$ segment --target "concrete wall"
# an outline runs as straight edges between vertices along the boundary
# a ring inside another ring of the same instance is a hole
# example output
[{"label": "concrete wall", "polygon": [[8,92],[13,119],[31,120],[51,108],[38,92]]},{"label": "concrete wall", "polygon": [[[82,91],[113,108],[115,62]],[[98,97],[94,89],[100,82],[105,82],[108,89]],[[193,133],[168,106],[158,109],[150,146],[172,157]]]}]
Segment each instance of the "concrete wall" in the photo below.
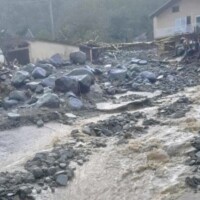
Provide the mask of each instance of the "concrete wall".
[{"label": "concrete wall", "polygon": [[182,0],[176,4],[173,5],[173,6],[178,5],[179,5],[180,10],[177,12],[173,13],[172,10],[172,6],[167,9],[162,12],[161,14],[154,18],[154,28],[155,38],[156,36],[156,30],[158,33],[161,28],[164,32],[164,28],[165,30],[167,35],[167,30],[168,32],[171,27],[171,29],[175,27],[175,20],[179,18],[184,17],[191,16],[191,21],[193,28],[196,26],[196,17],[199,16],[200,16],[200,0]]},{"label": "concrete wall", "polygon": [[45,42],[41,41],[33,41],[28,43],[30,43],[30,49],[29,47],[30,53],[29,51],[31,62],[35,63],[38,59],[40,60],[44,59],[48,59],[49,58],[57,53],[61,54],[65,59],[67,59],[69,58],[69,54],[74,51],[78,51],[80,49],[77,47],[68,45],[64,45],[56,43]]}]

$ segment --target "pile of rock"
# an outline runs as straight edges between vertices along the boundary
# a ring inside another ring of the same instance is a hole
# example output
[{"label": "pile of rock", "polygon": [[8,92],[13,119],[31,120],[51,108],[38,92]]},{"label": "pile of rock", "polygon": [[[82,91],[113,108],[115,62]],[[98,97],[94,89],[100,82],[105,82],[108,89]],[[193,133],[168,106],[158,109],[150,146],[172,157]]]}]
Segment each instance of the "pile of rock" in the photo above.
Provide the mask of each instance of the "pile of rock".
[{"label": "pile of rock", "polygon": [[187,177],[185,181],[188,186],[194,189],[198,189],[200,185],[200,179],[198,173],[199,175],[200,165],[200,137],[196,137],[191,141],[191,145],[196,149],[189,154],[191,159],[187,160],[186,164],[191,165],[189,166],[193,166],[196,168],[193,171],[196,176],[191,177]]},{"label": "pile of rock", "polygon": [[94,84],[95,80],[95,70],[89,67],[88,66],[72,70],[71,72],[61,76],[56,74],[56,69],[53,65],[49,64],[44,64],[38,63],[37,65],[29,64],[23,67],[13,75],[11,82],[16,89],[9,94],[9,96],[4,99],[2,104],[5,109],[12,108],[23,104],[35,106],[37,108],[41,107],[56,108],[60,107],[62,100],[60,97],[60,93],[62,94],[66,94],[63,101],[69,106],[69,108],[77,110],[83,108],[83,104],[78,97],[81,94],[85,94],[90,91],[90,87]]},{"label": "pile of rock", "polygon": [[158,116],[163,116],[173,118],[180,118],[184,117],[187,112],[189,112],[191,107],[189,106],[191,103],[187,97],[182,97],[180,98],[175,102],[169,105],[161,107],[162,108],[159,108],[158,112]]},{"label": "pile of rock", "polygon": [[43,190],[51,189],[52,193],[56,189],[54,188],[62,186],[67,186],[68,182],[74,177],[74,172],[75,168],[70,168],[70,162],[73,161],[79,165],[83,165],[87,160],[87,156],[90,152],[87,149],[81,148],[76,149],[72,147],[72,144],[66,144],[64,145],[55,147],[51,152],[44,152],[36,154],[34,158],[26,163],[25,166],[26,172],[22,172],[18,171],[10,173],[6,172],[0,173],[0,199],[12,199],[17,196],[21,199],[34,199],[34,195],[41,192]]},{"label": "pile of rock", "polygon": [[99,137],[104,136],[108,137],[113,136],[121,136],[127,138],[136,137],[134,136],[139,135],[145,133],[145,131],[146,127],[141,126],[137,125],[137,122],[141,119],[146,117],[144,113],[138,112],[134,113],[123,113],[117,116],[113,116],[108,119],[109,120],[100,121],[96,123],[90,123],[83,127],[82,132],[91,136],[97,136]]}]

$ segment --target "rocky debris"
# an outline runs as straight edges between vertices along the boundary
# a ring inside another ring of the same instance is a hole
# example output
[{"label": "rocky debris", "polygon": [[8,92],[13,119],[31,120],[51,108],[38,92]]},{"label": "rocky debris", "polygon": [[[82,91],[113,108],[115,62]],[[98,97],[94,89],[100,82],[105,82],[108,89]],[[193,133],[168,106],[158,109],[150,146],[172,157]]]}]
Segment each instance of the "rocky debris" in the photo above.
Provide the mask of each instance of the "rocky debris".
[{"label": "rocky debris", "polygon": [[50,64],[46,64],[38,63],[35,65],[40,68],[41,68],[46,71],[47,75],[48,76],[56,72],[56,68]]},{"label": "rocky debris", "polygon": [[17,113],[12,112],[7,114],[8,118],[12,120],[16,120],[20,119],[21,115]]},{"label": "rocky debris", "polygon": [[76,97],[76,95],[72,95],[74,94],[70,95],[68,93],[67,97],[68,95],[67,99],[67,103],[70,109],[73,110],[79,110],[83,108],[83,104],[81,100]]},{"label": "rocky debris", "polygon": [[184,117],[186,113],[190,111],[190,107],[189,104],[191,104],[191,103],[188,98],[184,97],[183,97],[181,98],[180,98],[175,102],[166,106],[164,106],[160,108],[159,108],[158,112],[158,116],[166,116],[172,118],[180,118]]},{"label": "rocky debris", "polygon": [[31,74],[35,68],[35,65],[30,63],[31,64],[26,65],[21,68],[21,70],[25,71]]},{"label": "rocky debris", "polygon": [[24,91],[21,91],[15,90],[11,92],[10,91],[9,98],[11,100],[22,101],[23,103],[26,99],[26,95]]},{"label": "rocky debris", "polygon": [[59,78],[55,81],[55,90],[58,91],[63,92],[67,92],[71,91],[75,93],[76,94],[80,93],[79,92],[79,87],[78,82],[77,80],[72,78],[73,77],[64,76]]},{"label": "rocky debris", "polygon": [[37,123],[37,127],[40,128],[44,126],[44,124],[43,120],[38,120]]},{"label": "rocky debris", "polygon": [[30,75],[28,72],[24,71],[17,71],[14,75],[12,79],[12,84],[17,87],[19,87],[25,84],[27,79],[31,76]]},{"label": "rocky debris", "polygon": [[71,76],[72,79],[74,79],[78,82],[79,86],[79,92],[83,94],[87,93],[91,90],[90,89],[91,86],[94,82],[93,78],[89,75],[79,75],[77,76]]},{"label": "rocky debris", "polygon": [[141,72],[140,75],[142,78],[147,79],[152,83],[155,83],[157,79],[156,75],[154,73],[147,71],[143,71],[145,72]]},{"label": "rocky debris", "polygon": [[53,66],[57,67],[64,66],[66,63],[63,59],[61,55],[60,54],[56,54],[54,55],[50,58],[50,62]]},{"label": "rocky debris", "polygon": [[55,84],[56,78],[54,77],[50,77],[46,78],[41,81],[41,85],[45,87],[50,87],[48,88],[54,89],[55,88]]},{"label": "rocky debris", "polygon": [[36,89],[35,88],[35,93],[40,94],[42,94],[44,91],[44,89],[42,85],[38,85]]},{"label": "rocky debris", "polygon": [[33,78],[37,79],[41,79],[47,77],[47,73],[46,70],[40,67],[36,67],[33,71],[32,74]]},{"label": "rocky debris", "polygon": [[85,53],[80,51],[78,52],[74,52],[70,54],[70,60],[75,64],[85,64],[87,58]]},{"label": "rocky debris", "polygon": [[46,190],[50,187],[53,193],[56,187],[65,186],[73,179],[74,175],[74,170],[70,166],[71,161],[84,164],[88,159],[86,158],[90,153],[89,149],[81,147],[77,148],[72,147],[74,144],[64,144],[55,146],[53,150],[39,153],[37,153],[33,159],[28,161],[25,165],[25,172],[16,171],[11,173],[7,172],[0,172],[0,199],[10,199],[11,197],[14,199],[18,198],[21,199],[33,199],[35,193],[41,193],[42,190]]},{"label": "rocky debris", "polygon": [[37,108],[42,107],[54,108],[58,108],[60,105],[60,101],[59,97],[55,94],[49,93],[45,93],[47,94],[42,95],[35,104],[35,105]]},{"label": "rocky debris", "polygon": [[32,90],[30,91],[35,91],[38,86],[40,83],[41,82],[28,82],[30,83],[26,83],[27,90],[28,89]]},{"label": "rocky debris", "polygon": [[68,72],[67,76],[76,76],[83,75],[87,75],[91,76],[92,79],[93,77],[93,81],[95,79],[93,71],[93,69],[91,68],[85,67],[87,68],[79,68],[72,70],[69,74]]},{"label": "rocky debris", "polygon": [[112,80],[124,81],[124,79],[125,79],[127,74],[127,70],[126,69],[122,69],[116,68],[118,69],[111,69],[109,72],[109,80],[114,81]]},{"label": "rocky debris", "polygon": [[147,117],[142,113],[138,112],[130,114],[131,113],[124,113],[120,115],[110,117],[108,120],[100,121],[96,123],[92,123],[88,124],[83,127],[82,132],[88,135],[93,136],[99,136],[97,137],[104,136],[108,136],[106,137],[115,136],[122,136],[126,138],[130,138],[145,133],[145,127],[144,127],[137,125],[137,123],[139,120],[139,119]]},{"label": "rocky debris", "polygon": [[200,137],[196,137],[191,141],[191,145],[193,146],[195,150],[191,151],[189,154],[190,158],[186,161],[186,164],[194,167],[195,169],[193,170],[194,174],[193,177],[188,177],[185,179],[186,185],[187,185],[192,188],[196,190],[197,189],[199,188],[200,184],[199,169],[200,171]]},{"label": "rocky debris", "polygon": [[19,104],[19,101],[15,100],[10,100],[9,98],[5,98],[3,101],[3,108],[8,109],[13,107]]}]

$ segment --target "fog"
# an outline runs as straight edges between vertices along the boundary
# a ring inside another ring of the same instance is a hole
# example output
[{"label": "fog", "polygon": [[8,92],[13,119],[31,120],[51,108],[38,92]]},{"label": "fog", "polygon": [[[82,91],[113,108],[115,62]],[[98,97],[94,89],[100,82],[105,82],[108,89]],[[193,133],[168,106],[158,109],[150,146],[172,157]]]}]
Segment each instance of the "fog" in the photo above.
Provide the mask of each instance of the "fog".
[{"label": "fog", "polygon": [[10,34],[16,34],[22,36],[26,35],[28,30],[32,33],[35,38],[46,40],[56,40],[70,43],[74,43],[91,40],[109,42],[131,42],[139,36],[145,39],[152,39],[152,20],[149,16],[153,11],[165,2],[165,0],[0,0],[0,30],[5,30]]}]

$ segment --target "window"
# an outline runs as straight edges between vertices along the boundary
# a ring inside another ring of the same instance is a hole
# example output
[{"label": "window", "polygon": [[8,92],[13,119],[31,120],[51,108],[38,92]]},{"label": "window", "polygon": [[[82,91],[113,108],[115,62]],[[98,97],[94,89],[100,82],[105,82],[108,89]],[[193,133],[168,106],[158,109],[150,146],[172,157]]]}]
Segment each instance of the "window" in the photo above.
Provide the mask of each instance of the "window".
[{"label": "window", "polygon": [[179,6],[176,6],[172,7],[172,12],[174,13],[179,12],[180,8],[179,10]]},{"label": "window", "polygon": [[187,25],[191,25],[191,16],[187,16]]},{"label": "window", "polygon": [[200,16],[196,17],[196,23],[199,24],[200,24]]}]

